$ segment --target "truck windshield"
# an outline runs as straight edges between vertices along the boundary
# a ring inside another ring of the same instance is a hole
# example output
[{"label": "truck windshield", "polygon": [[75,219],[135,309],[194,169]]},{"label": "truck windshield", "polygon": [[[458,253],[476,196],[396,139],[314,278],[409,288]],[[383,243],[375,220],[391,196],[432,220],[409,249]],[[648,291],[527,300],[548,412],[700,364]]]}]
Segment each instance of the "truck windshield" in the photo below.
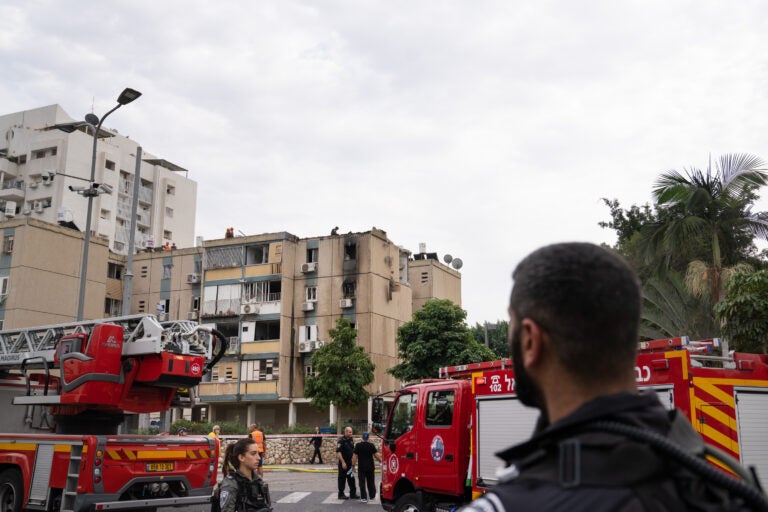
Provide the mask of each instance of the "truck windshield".
[{"label": "truck windshield", "polygon": [[387,440],[394,440],[411,430],[413,426],[417,400],[417,393],[406,393],[398,396],[393,406],[388,430],[385,436]]}]

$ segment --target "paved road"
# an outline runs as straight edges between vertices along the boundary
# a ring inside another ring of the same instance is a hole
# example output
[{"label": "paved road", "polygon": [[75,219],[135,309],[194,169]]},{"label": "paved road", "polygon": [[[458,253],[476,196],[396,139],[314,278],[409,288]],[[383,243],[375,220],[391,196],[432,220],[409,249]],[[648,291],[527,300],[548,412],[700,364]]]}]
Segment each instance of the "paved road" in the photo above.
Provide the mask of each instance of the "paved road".
[{"label": "paved road", "polygon": [[[337,483],[335,467],[314,465],[292,466],[299,471],[276,470],[266,470],[264,477],[269,486],[275,512],[320,512],[377,511],[383,510],[378,497],[372,502],[365,504],[358,501],[349,500],[345,501],[337,499]],[[198,506],[183,509],[193,512],[209,512],[210,507]],[[159,512],[180,512],[179,508],[160,508]],[[376,479],[377,489],[380,482],[380,476],[377,472]]]}]

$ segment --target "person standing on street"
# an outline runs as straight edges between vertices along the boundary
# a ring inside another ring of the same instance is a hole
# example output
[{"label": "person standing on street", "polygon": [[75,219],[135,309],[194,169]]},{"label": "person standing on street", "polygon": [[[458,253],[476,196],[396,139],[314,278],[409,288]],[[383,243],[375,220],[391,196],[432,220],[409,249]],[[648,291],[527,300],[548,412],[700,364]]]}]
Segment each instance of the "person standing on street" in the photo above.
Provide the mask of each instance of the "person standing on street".
[{"label": "person standing on street", "polygon": [[376,495],[375,480],[375,465],[374,458],[381,462],[381,456],[378,452],[377,448],[369,440],[369,432],[362,432],[362,441],[357,443],[354,448],[354,453],[352,461],[352,467],[357,463],[360,489],[360,501],[364,503],[374,499]]},{"label": "person standing on street", "polygon": [[[352,461],[354,452],[353,431],[351,427],[347,426],[344,430],[344,435],[340,437],[337,443],[336,453],[338,461],[338,499],[344,500],[349,499],[358,499],[355,482]],[[349,496],[344,495],[345,482],[349,484],[350,494]]]},{"label": "person standing on street", "polygon": [[322,441],[322,437],[319,431],[319,427],[315,425],[315,435],[309,439],[309,443],[314,446],[314,451],[311,459],[310,464],[315,464],[315,458],[317,457],[319,461],[319,464],[323,464],[322,456],[321,451]]},{"label": "person standing on street", "polygon": [[264,462],[266,455],[266,448],[265,437],[263,431],[255,424],[251,424],[249,427],[249,438],[253,439],[256,442],[260,458],[259,463],[257,470],[260,477],[263,477],[263,468]]}]

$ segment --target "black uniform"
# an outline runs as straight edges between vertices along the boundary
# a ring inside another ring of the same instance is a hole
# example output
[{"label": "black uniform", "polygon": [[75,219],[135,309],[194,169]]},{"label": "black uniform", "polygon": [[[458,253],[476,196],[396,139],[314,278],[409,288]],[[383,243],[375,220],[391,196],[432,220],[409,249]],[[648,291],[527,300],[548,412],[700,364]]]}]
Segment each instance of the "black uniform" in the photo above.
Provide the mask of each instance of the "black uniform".
[{"label": "black uniform", "polygon": [[[594,399],[555,423],[537,431],[531,440],[497,453],[509,466],[499,474],[500,483],[485,495],[464,508],[463,512],[560,512],[644,511],[651,512],[665,512],[693,510],[748,510],[739,499],[707,483],[684,469],[673,469],[675,465],[645,444],[621,435],[588,429],[589,425],[606,421],[630,426],[672,438],[671,428],[677,443],[688,447],[703,446],[703,441],[685,419],[665,410],[654,393],[638,395],[624,392]],[[692,500],[705,505],[701,508],[690,507]]]},{"label": "black uniform", "polygon": [[376,454],[378,450],[371,442],[364,440],[355,445],[354,452],[357,456],[358,469],[358,473],[360,484],[360,495],[362,499],[374,499],[376,495],[374,471],[375,472],[374,454]]},{"label": "black uniform", "polygon": [[320,447],[321,449],[322,443],[322,436],[318,435],[311,437],[309,442],[313,445],[314,451],[311,460],[311,464],[314,464],[316,456],[318,459],[320,464],[324,464],[323,463]]},{"label": "black uniform", "polygon": [[344,492],[345,486],[345,482],[348,483],[350,491],[350,498],[354,499],[358,498],[355,483],[354,474],[351,470],[351,464],[354,451],[354,443],[352,437],[348,439],[341,435],[337,443],[336,453],[340,453],[346,465],[346,469],[342,469],[341,462],[338,462],[338,497],[341,499],[345,497]]}]

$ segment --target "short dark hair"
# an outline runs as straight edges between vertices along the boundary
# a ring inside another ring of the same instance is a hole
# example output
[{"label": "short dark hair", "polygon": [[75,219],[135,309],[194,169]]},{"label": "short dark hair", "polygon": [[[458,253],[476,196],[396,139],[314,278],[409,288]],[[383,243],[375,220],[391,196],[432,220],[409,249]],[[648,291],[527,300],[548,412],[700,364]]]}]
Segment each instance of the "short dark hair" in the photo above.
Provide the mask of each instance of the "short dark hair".
[{"label": "short dark hair", "polygon": [[637,348],[641,306],[640,284],[635,273],[623,258],[611,250],[588,243],[562,243],[543,247],[530,254],[518,265],[513,273],[514,284],[510,299],[510,307],[518,323],[525,318],[532,319],[550,334],[555,352],[566,370],[576,378],[585,383],[625,376],[627,371],[633,371]]}]

